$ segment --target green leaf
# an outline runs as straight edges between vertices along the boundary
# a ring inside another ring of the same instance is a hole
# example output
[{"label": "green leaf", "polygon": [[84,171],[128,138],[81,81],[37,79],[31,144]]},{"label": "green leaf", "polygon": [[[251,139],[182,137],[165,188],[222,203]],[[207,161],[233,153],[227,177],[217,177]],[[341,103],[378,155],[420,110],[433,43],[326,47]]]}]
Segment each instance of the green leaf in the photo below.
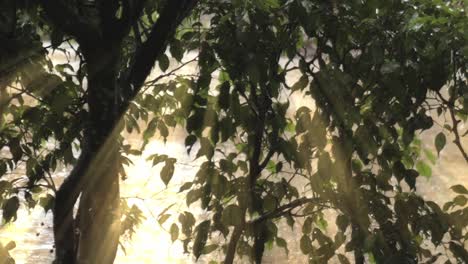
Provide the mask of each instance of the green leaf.
[{"label": "green leaf", "polygon": [[55,197],[50,194],[48,194],[44,197],[40,198],[39,203],[39,204],[45,211],[46,212],[53,209],[55,201]]},{"label": "green leaf", "polygon": [[468,258],[468,254],[467,250],[463,246],[456,243],[457,242],[450,241],[449,243],[449,247],[451,251],[460,262],[457,263],[464,263]]},{"label": "green leaf", "polygon": [[466,205],[467,201],[467,198],[463,195],[460,195],[456,196],[453,200],[454,204],[455,204],[462,207]]},{"label": "green leaf", "polygon": [[228,81],[225,82],[220,85],[219,91],[220,90],[218,98],[218,104],[221,109],[226,110],[229,108],[230,102],[230,96],[229,91],[230,89],[230,85]]},{"label": "green leaf", "polygon": [[462,194],[468,195],[468,190],[462,185],[453,185],[455,186],[451,186],[450,189],[454,190],[453,191],[457,193]]},{"label": "green leaf", "polygon": [[264,11],[268,11],[273,8],[278,8],[280,5],[278,1],[279,0],[254,0],[253,2],[257,8],[258,8]]},{"label": "green leaf", "polygon": [[169,133],[167,126],[163,122],[159,122],[158,125],[158,130],[160,131],[160,135],[165,139],[168,137]]},{"label": "green leaf", "polygon": [[437,163],[436,162],[436,157],[430,150],[426,149],[424,149],[424,152],[428,160],[433,164]]},{"label": "green leaf", "polygon": [[270,160],[267,165],[266,168],[269,172],[274,173],[272,174],[276,173],[276,166],[274,161]]},{"label": "green leaf", "polygon": [[281,172],[283,167],[283,161],[282,163],[281,161],[277,163],[275,168],[276,172],[277,173]]},{"label": "green leaf", "polygon": [[162,162],[165,162],[168,158],[168,156],[166,155],[161,155],[155,154],[150,156],[145,160],[153,160],[152,166],[156,166],[158,164]]},{"label": "green leaf", "polygon": [[[4,246],[4,249],[8,251],[13,250],[15,247],[16,249],[16,243],[14,241],[10,241],[9,243]],[[6,263],[8,263],[7,261]]]},{"label": "green leaf", "polygon": [[237,226],[241,224],[243,216],[242,217],[242,212],[241,208],[237,205],[236,205],[230,204],[232,205],[229,205],[224,209],[222,214],[222,218],[221,218],[223,223],[228,226]]},{"label": "green leaf", "polygon": [[187,182],[183,184],[180,188],[178,192],[179,192],[179,193],[189,189],[192,187],[193,183],[194,182]]},{"label": "green leaf", "polygon": [[194,189],[189,191],[186,196],[186,203],[188,207],[193,203],[199,199],[201,198],[202,194],[202,189]]},{"label": "green leaf", "polygon": [[448,202],[443,205],[443,209],[444,211],[448,211],[450,208],[454,206],[454,202],[450,201],[451,202]]},{"label": "green leaf", "polygon": [[3,218],[5,221],[6,222],[15,221],[17,218],[17,211],[19,207],[19,199],[17,196],[13,196],[4,202],[2,207],[3,213]]},{"label": "green leaf", "polygon": [[218,247],[218,245],[214,244],[210,244],[212,245],[208,245],[203,248],[202,254],[207,255],[205,254],[209,254],[216,250]]},{"label": "green leaf", "polygon": [[161,55],[158,59],[159,66],[162,71],[164,72],[168,69],[169,65],[169,59],[167,55],[165,54],[161,54]]},{"label": "green leaf", "polygon": [[416,169],[419,173],[421,175],[427,177],[431,177],[432,175],[432,171],[431,167],[424,162],[422,161],[418,161],[416,165]]},{"label": "green leaf", "polygon": [[197,260],[198,260],[199,256],[202,254],[206,244],[208,237],[209,230],[211,224],[210,220],[206,220],[198,225],[196,229],[197,233],[193,244],[193,253]]},{"label": "green leaf", "polygon": [[305,88],[306,88],[309,82],[307,75],[302,75],[298,81],[291,87],[291,89],[293,92],[298,90],[301,91]]},{"label": "green leaf", "polygon": [[203,137],[199,139],[200,143],[200,148],[196,155],[197,159],[198,158],[202,156],[207,156],[205,157],[209,160],[213,157],[214,153],[214,147],[210,140],[207,138]]},{"label": "green leaf", "polygon": [[289,251],[288,249],[286,240],[280,237],[276,237],[276,243],[278,247],[281,247],[285,249],[286,255],[289,255]]},{"label": "green leaf", "polygon": [[163,181],[166,186],[167,186],[172,177],[174,173],[174,165],[176,161],[177,160],[173,158],[169,158],[167,159],[166,160],[165,165],[162,169],[160,175],[161,180]]},{"label": "green leaf", "polygon": [[344,232],[349,224],[349,221],[347,216],[343,215],[338,215],[336,219],[336,224],[340,230]]},{"label": "green leaf", "polygon": [[164,215],[160,215],[158,219],[158,223],[161,225],[164,224],[165,220],[166,222],[168,218],[169,219],[171,215],[169,214],[162,214]]},{"label": "green leaf", "polygon": [[443,149],[446,144],[446,137],[444,133],[440,132],[435,138],[435,145],[438,155],[439,155],[441,150]]},{"label": "green leaf", "polygon": [[339,248],[346,240],[346,237],[343,232],[337,232],[334,237],[334,242],[335,248]]},{"label": "green leaf", "polygon": [[197,140],[197,137],[194,135],[190,135],[185,138],[185,146],[187,149],[187,151],[189,154],[193,146]]},{"label": "green leaf", "polygon": [[322,215],[321,216],[317,218],[315,222],[318,227],[323,231],[325,232],[328,226],[328,222],[326,221]]},{"label": "green leaf", "polygon": [[171,241],[173,242],[178,239],[179,233],[179,228],[177,224],[173,223],[170,228]]},{"label": "green leaf", "polygon": [[184,53],[184,51],[182,47],[181,41],[180,41],[176,39],[171,43],[170,48],[170,52],[173,57],[178,61],[180,62],[182,60]]},{"label": "green leaf", "polygon": [[305,234],[311,234],[309,233],[313,230],[312,229],[313,218],[309,217],[307,217],[303,224],[302,228],[302,232]]},{"label": "green leaf", "polygon": [[184,213],[180,214],[178,219],[179,221],[182,225],[182,231],[187,237],[191,236],[192,228],[196,221],[192,213],[185,211]]},{"label": "green leaf", "polygon": [[300,248],[303,254],[307,254],[311,253],[313,249],[312,245],[312,241],[310,239],[308,235],[303,235],[300,240]]},{"label": "green leaf", "polygon": [[66,69],[67,69],[72,72],[74,72],[74,69],[72,65],[68,63],[64,63],[66,64],[57,64],[55,67],[55,68],[57,71],[62,72]]}]

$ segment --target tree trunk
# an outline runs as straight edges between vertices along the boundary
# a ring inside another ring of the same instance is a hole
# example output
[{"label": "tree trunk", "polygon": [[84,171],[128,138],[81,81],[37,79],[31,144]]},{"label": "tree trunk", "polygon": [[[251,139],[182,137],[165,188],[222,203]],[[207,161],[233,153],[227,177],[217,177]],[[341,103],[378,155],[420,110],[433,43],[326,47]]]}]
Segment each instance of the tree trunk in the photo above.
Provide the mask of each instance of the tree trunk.
[{"label": "tree trunk", "polygon": [[[102,264],[113,263],[117,250],[120,232],[120,216],[119,207],[120,199],[118,170],[120,158],[118,137],[120,132],[116,127],[119,118],[118,113],[116,74],[119,61],[119,47],[107,45],[84,53],[88,69],[88,90],[87,102],[89,109],[89,117],[86,123],[81,155],[76,166],[57,192],[54,210],[54,231],[56,250],[56,264]],[[78,220],[73,217],[74,205],[81,193]]]},{"label": "tree trunk", "polygon": [[119,146],[119,130],[116,126],[119,120],[118,109],[118,86],[116,80],[120,49],[111,44],[99,49],[94,48],[91,52],[85,53],[88,65],[89,76],[88,85],[89,127],[85,137],[90,152],[93,158],[89,171],[85,174],[84,185],[80,200],[78,225],[80,233],[78,244],[78,264],[109,264],[113,263],[116,255],[120,233],[120,214],[119,207],[120,201],[119,178],[118,172],[120,159]]}]

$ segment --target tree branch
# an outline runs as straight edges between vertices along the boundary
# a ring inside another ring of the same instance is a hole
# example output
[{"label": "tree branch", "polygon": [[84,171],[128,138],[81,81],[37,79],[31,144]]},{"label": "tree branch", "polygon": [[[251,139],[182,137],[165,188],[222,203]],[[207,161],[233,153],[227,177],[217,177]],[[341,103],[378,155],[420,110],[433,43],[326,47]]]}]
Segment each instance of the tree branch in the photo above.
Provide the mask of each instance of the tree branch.
[{"label": "tree branch", "polygon": [[276,218],[281,216],[288,211],[289,211],[299,206],[309,203],[317,203],[319,200],[316,198],[301,198],[287,204],[281,206],[272,211],[270,211],[260,216],[259,217],[248,222],[248,224],[254,224],[270,219]]},{"label": "tree branch", "polygon": [[468,163],[468,155],[460,141],[460,137],[458,129],[458,125],[460,121],[461,120],[457,120],[455,114],[454,109],[451,107],[449,107],[449,111],[451,118],[453,126],[452,129],[453,132],[455,137],[454,141],[453,141],[455,144],[459,149],[466,162]]},{"label": "tree branch", "polygon": [[452,130],[454,134],[455,138],[453,142],[457,147],[461,153],[467,163],[468,161],[468,155],[463,146],[461,143],[460,136],[458,129],[458,125],[460,122],[460,120],[457,120],[456,117],[454,109],[454,100],[451,98],[448,100],[444,98],[440,92],[441,91],[436,91],[436,93],[439,98],[443,103],[447,105],[451,119],[452,123]]},{"label": "tree branch", "polygon": [[153,26],[147,40],[137,49],[134,59],[131,61],[128,74],[123,77],[122,83],[124,90],[123,98],[124,104],[121,110],[125,111],[129,101],[139,92],[146,78],[150,73],[153,66],[158,57],[165,52],[167,42],[177,27],[193,8],[197,4],[198,0],[174,0],[168,2],[161,12],[157,21]]}]

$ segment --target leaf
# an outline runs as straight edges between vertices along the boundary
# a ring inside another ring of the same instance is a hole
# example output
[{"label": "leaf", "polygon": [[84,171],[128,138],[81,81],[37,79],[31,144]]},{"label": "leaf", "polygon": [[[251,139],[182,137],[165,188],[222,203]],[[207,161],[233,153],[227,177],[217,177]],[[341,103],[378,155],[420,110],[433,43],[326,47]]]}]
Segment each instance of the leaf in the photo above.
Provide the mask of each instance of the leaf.
[{"label": "leaf", "polygon": [[171,215],[169,214],[164,214],[160,216],[159,215],[158,222],[161,226],[166,220],[170,218]]},{"label": "leaf", "polygon": [[450,241],[449,243],[449,247],[451,251],[460,262],[458,263],[467,263],[465,262],[468,258],[468,251],[463,246],[456,243],[457,242]]},{"label": "leaf", "polygon": [[307,217],[303,224],[302,228],[302,232],[305,234],[310,234],[311,230],[312,232],[312,227],[313,219],[311,217]]},{"label": "leaf", "polygon": [[55,197],[50,194],[48,194],[44,197],[40,198],[39,203],[39,204],[45,211],[46,212],[53,209],[55,201]]},{"label": "leaf", "polygon": [[211,224],[210,220],[206,220],[198,225],[196,229],[197,233],[193,244],[193,253],[197,260],[198,260],[199,256],[203,253],[203,248],[204,250],[208,237],[209,229]]},{"label": "leaf", "polygon": [[168,156],[166,155],[161,155],[155,154],[150,156],[145,160],[153,160],[152,166],[156,166],[158,164],[162,162],[165,162],[168,158]]},{"label": "leaf", "polygon": [[328,222],[325,220],[323,216],[320,216],[315,222],[318,227],[323,231],[325,232],[328,226]]},{"label": "leaf", "polygon": [[264,11],[270,11],[270,9],[274,8],[278,8],[280,5],[278,1],[279,0],[254,0],[253,2],[256,7]]},{"label": "leaf", "polygon": [[230,205],[229,205],[224,209],[222,214],[222,218],[221,218],[223,223],[228,226],[237,226],[241,224],[242,222],[242,213],[241,209],[238,205],[234,205],[232,204]]},{"label": "leaf", "polygon": [[435,155],[430,150],[426,149],[424,149],[424,152],[428,160],[434,165],[436,163],[436,159],[437,159]]},{"label": "leaf", "polygon": [[291,87],[292,92],[300,90],[301,91],[305,88],[306,88],[309,82],[307,75],[302,75],[298,81]]},{"label": "leaf", "polygon": [[191,190],[187,193],[186,198],[186,203],[188,207],[194,202],[201,198],[202,194],[202,190],[200,189],[194,189],[196,190]]},{"label": "leaf", "polygon": [[439,155],[441,151],[444,147],[446,144],[446,137],[444,133],[440,132],[435,138],[435,145],[438,155]]},{"label": "leaf", "polygon": [[166,159],[165,165],[162,169],[160,173],[160,177],[161,179],[164,183],[167,186],[172,177],[174,173],[174,165],[176,161],[176,159],[172,158],[168,158],[170,159]]},{"label": "leaf", "polygon": [[179,193],[189,189],[192,187],[193,183],[194,182],[187,182],[183,184],[180,188],[178,192],[179,192]]},{"label": "leaf", "polygon": [[8,245],[7,243],[4,248],[8,251],[13,250],[15,247],[16,249],[16,243],[14,241],[10,241],[9,243],[8,241]]},{"label": "leaf", "polygon": [[170,52],[173,57],[178,61],[180,62],[182,60],[184,53],[184,51],[182,47],[181,41],[180,41],[176,39],[171,43],[170,48]]},{"label": "leaf", "polygon": [[343,232],[338,232],[335,234],[334,241],[335,248],[339,248],[346,240],[346,237]]},{"label": "leaf", "polygon": [[5,221],[6,222],[10,222],[11,220],[15,221],[17,218],[17,211],[19,207],[19,198],[16,196],[14,196],[10,198],[5,202],[4,203],[2,207],[3,213],[3,218]]},{"label": "leaf", "polygon": [[161,54],[161,55],[158,59],[159,66],[162,71],[164,72],[168,69],[169,65],[169,59],[167,55],[165,54]]},{"label": "leaf", "polygon": [[432,171],[431,167],[424,162],[422,161],[418,161],[416,165],[416,169],[419,173],[421,175],[427,177],[431,177],[432,175]]},{"label": "leaf", "polygon": [[466,205],[467,201],[467,198],[463,195],[460,195],[456,196],[453,200],[454,204],[459,205],[457,206],[462,206],[462,207]]},{"label": "leaf", "polygon": [[411,169],[412,170],[405,170],[405,174],[404,178],[406,183],[407,183],[412,190],[415,190],[416,188],[416,179],[419,175],[420,174],[416,171]]},{"label": "leaf", "polygon": [[186,128],[187,132],[191,133],[191,132],[199,130],[203,127],[204,123],[205,111],[200,110],[196,110],[193,115],[192,115],[187,119],[186,124]]},{"label": "leaf", "polygon": [[179,233],[179,226],[178,228],[177,224],[173,223],[170,228],[171,240],[173,242],[178,239]]},{"label": "leaf", "polygon": [[158,125],[158,130],[160,131],[160,135],[165,139],[168,137],[169,133],[167,126],[163,122],[159,122]]},{"label": "leaf", "polygon": [[443,209],[444,211],[448,211],[450,208],[454,206],[454,202],[450,201],[451,202],[448,202],[443,205]]},{"label": "leaf", "polygon": [[218,98],[218,104],[221,109],[226,110],[229,108],[230,102],[230,96],[229,92],[230,88],[230,85],[228,81],[225,82],[221,84],[219,90],[220,90]]},{"label": "leaf", "polygon": [[303,235],[300,240],[300,248],[303,254],[307,254],[311,253],[313,249],[312,247],[312,243],[308,235]]},{"label": "leaf", "polygon": [[468,195],[468,190],[462,185],[455,185],[449,188],[451,189],[455,192],[460,194],[464,194]]},{"label": "leaf", "polygon": [[348,220],[347,216],[343,215],[338,215],[336,219],[336,224],[339,228],[340,230],[344,232],[349,224],[349,220]]},{"label": "leaf", "polygon": [[276,237],[276,243],[278,247],[281,247],[285,249],[286,255],[289,255],[289,251],[288,249],[286,240],[280,237]]},{"label": "leaf", "polygon": [[185,146],[187,149],[187,151],[189,154],[193,146],[197,140],[197,137],[194,135],[190,135],[185,138]]},{"label": "leaf", "polygon": [[218,245],[214,244],[210,244],[212,245],[208,245],[203,248],[202,254],[207,255],[205,254],[209,254],[216,250],[218,247]]},{"label": "leaf", "polygon": [[60,72],[62,72],[66,69],[67,69],[72,72],[74,72],[75,71],[72,65],[68,63],[64,63],[66,64],[57,64],[55,67],[56,70]]},{"label": "leaf", "polygon": [[187,237],[191,236],[192,228],[196,221],[192,213],[186,211],[182,214],[180,214],[178,219],[181,224],[182,224],[182,231]]},{"label": "leaf", "polygon": [[200,143],[200,148],[196,155],[197,159],[198,158],[202,156],[207,156],[205,157],[209,160],[213,157],[214,153],[214,147],[210,140],[207,138],[203,137],[199,139]]},{"label": "leaf", "polygon": [[275,169],[276,173],[278,173],[282,171],[283,165],[283,161],[282,163],[281,161],[277,163]]}]

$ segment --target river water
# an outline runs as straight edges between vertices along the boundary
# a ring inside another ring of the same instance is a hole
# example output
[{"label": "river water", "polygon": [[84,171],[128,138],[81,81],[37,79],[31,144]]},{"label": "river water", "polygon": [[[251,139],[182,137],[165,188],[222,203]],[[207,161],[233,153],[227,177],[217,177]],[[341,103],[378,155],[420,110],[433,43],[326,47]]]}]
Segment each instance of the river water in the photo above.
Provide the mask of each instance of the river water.
[{"label": "river water", "polygon": [[[129,178],[122,183],[122,196],[127,197],[129,202],[138,205],[144,212],[146,219],[140,226],[130,241],[124,242],[125,250],[120,249],[115,264],[152,263],[190,263],[195,262],[192,257],[183,254],[182,246],[180,242],[171,243],[170,236],[166,230],[173,219],[169,219],[161,228],[157,221],[157,217],[161,211],[172,203],[176,204],[172,209],[180,211],[189,210],[195,215],[203,217],[204,212],[195,205],[190,208],[185,208],[185,197],[177,192],[181,184],[193,178],[201,161],[187,155],[184,145],[185,132],[181,129],[174,129],[165,143],[158,135],[150,142],[141,157],[130,157],[134,164],[126,168]],[[10,252],[17,262],[27,264],[51,263],[53,256],[53,240],[51,224],[52,218],[51,213],[46,213],[40,208],[30,211],[23,207],[18,213],[18,219],[12,224],[0,226],[0,242],[5,244],[12,240],[16,242],[17,247]],[[426,199],[430,199],[442,204],[453,196],[448,188],[457,183],[467,184],[468,176],[468,167],[454,144],[448,143],[433,168],[433,176],[430,178],[418,177],[418,192]],[[296,234],[297,229],[293,230],[285,226],[281,231],[288,244],[291,253],[287,256],[281,248],[266,252],[264,263],[307,263],[299,249],[299,239]],[[160,165],[153,168],[150,162],[146,161],[146,157],[154,153],[165,154],[178,160],[174,176],[169,186],[165,187],[159,176]],[[434,151],[433,142],[435,136],[442,128],[434,128],[421,135],[424,146]],[[312,106],[313,102],[300,95],[293,95],[291,99],[291,114],[302,105]],[[137,147],[141,142],[140,135],[124,135],[128,142]],[[68,173],[66,168],[54,175],[59,183]],[[222,256],[214,255],[209,257],[202,257],[197,263],[207,263],[210,258],[218,259]],[[468,138],[464,138],[463,145],[468,147]],[[300,76],[291,76],[291,84]],[[461,131],[466,131],[467,127],[460,127]],[[59,62],[64,58],[54,58]],[[247,262],[240,259],[239,263]],[[188,71],[196,70],[192,67]]]}]

